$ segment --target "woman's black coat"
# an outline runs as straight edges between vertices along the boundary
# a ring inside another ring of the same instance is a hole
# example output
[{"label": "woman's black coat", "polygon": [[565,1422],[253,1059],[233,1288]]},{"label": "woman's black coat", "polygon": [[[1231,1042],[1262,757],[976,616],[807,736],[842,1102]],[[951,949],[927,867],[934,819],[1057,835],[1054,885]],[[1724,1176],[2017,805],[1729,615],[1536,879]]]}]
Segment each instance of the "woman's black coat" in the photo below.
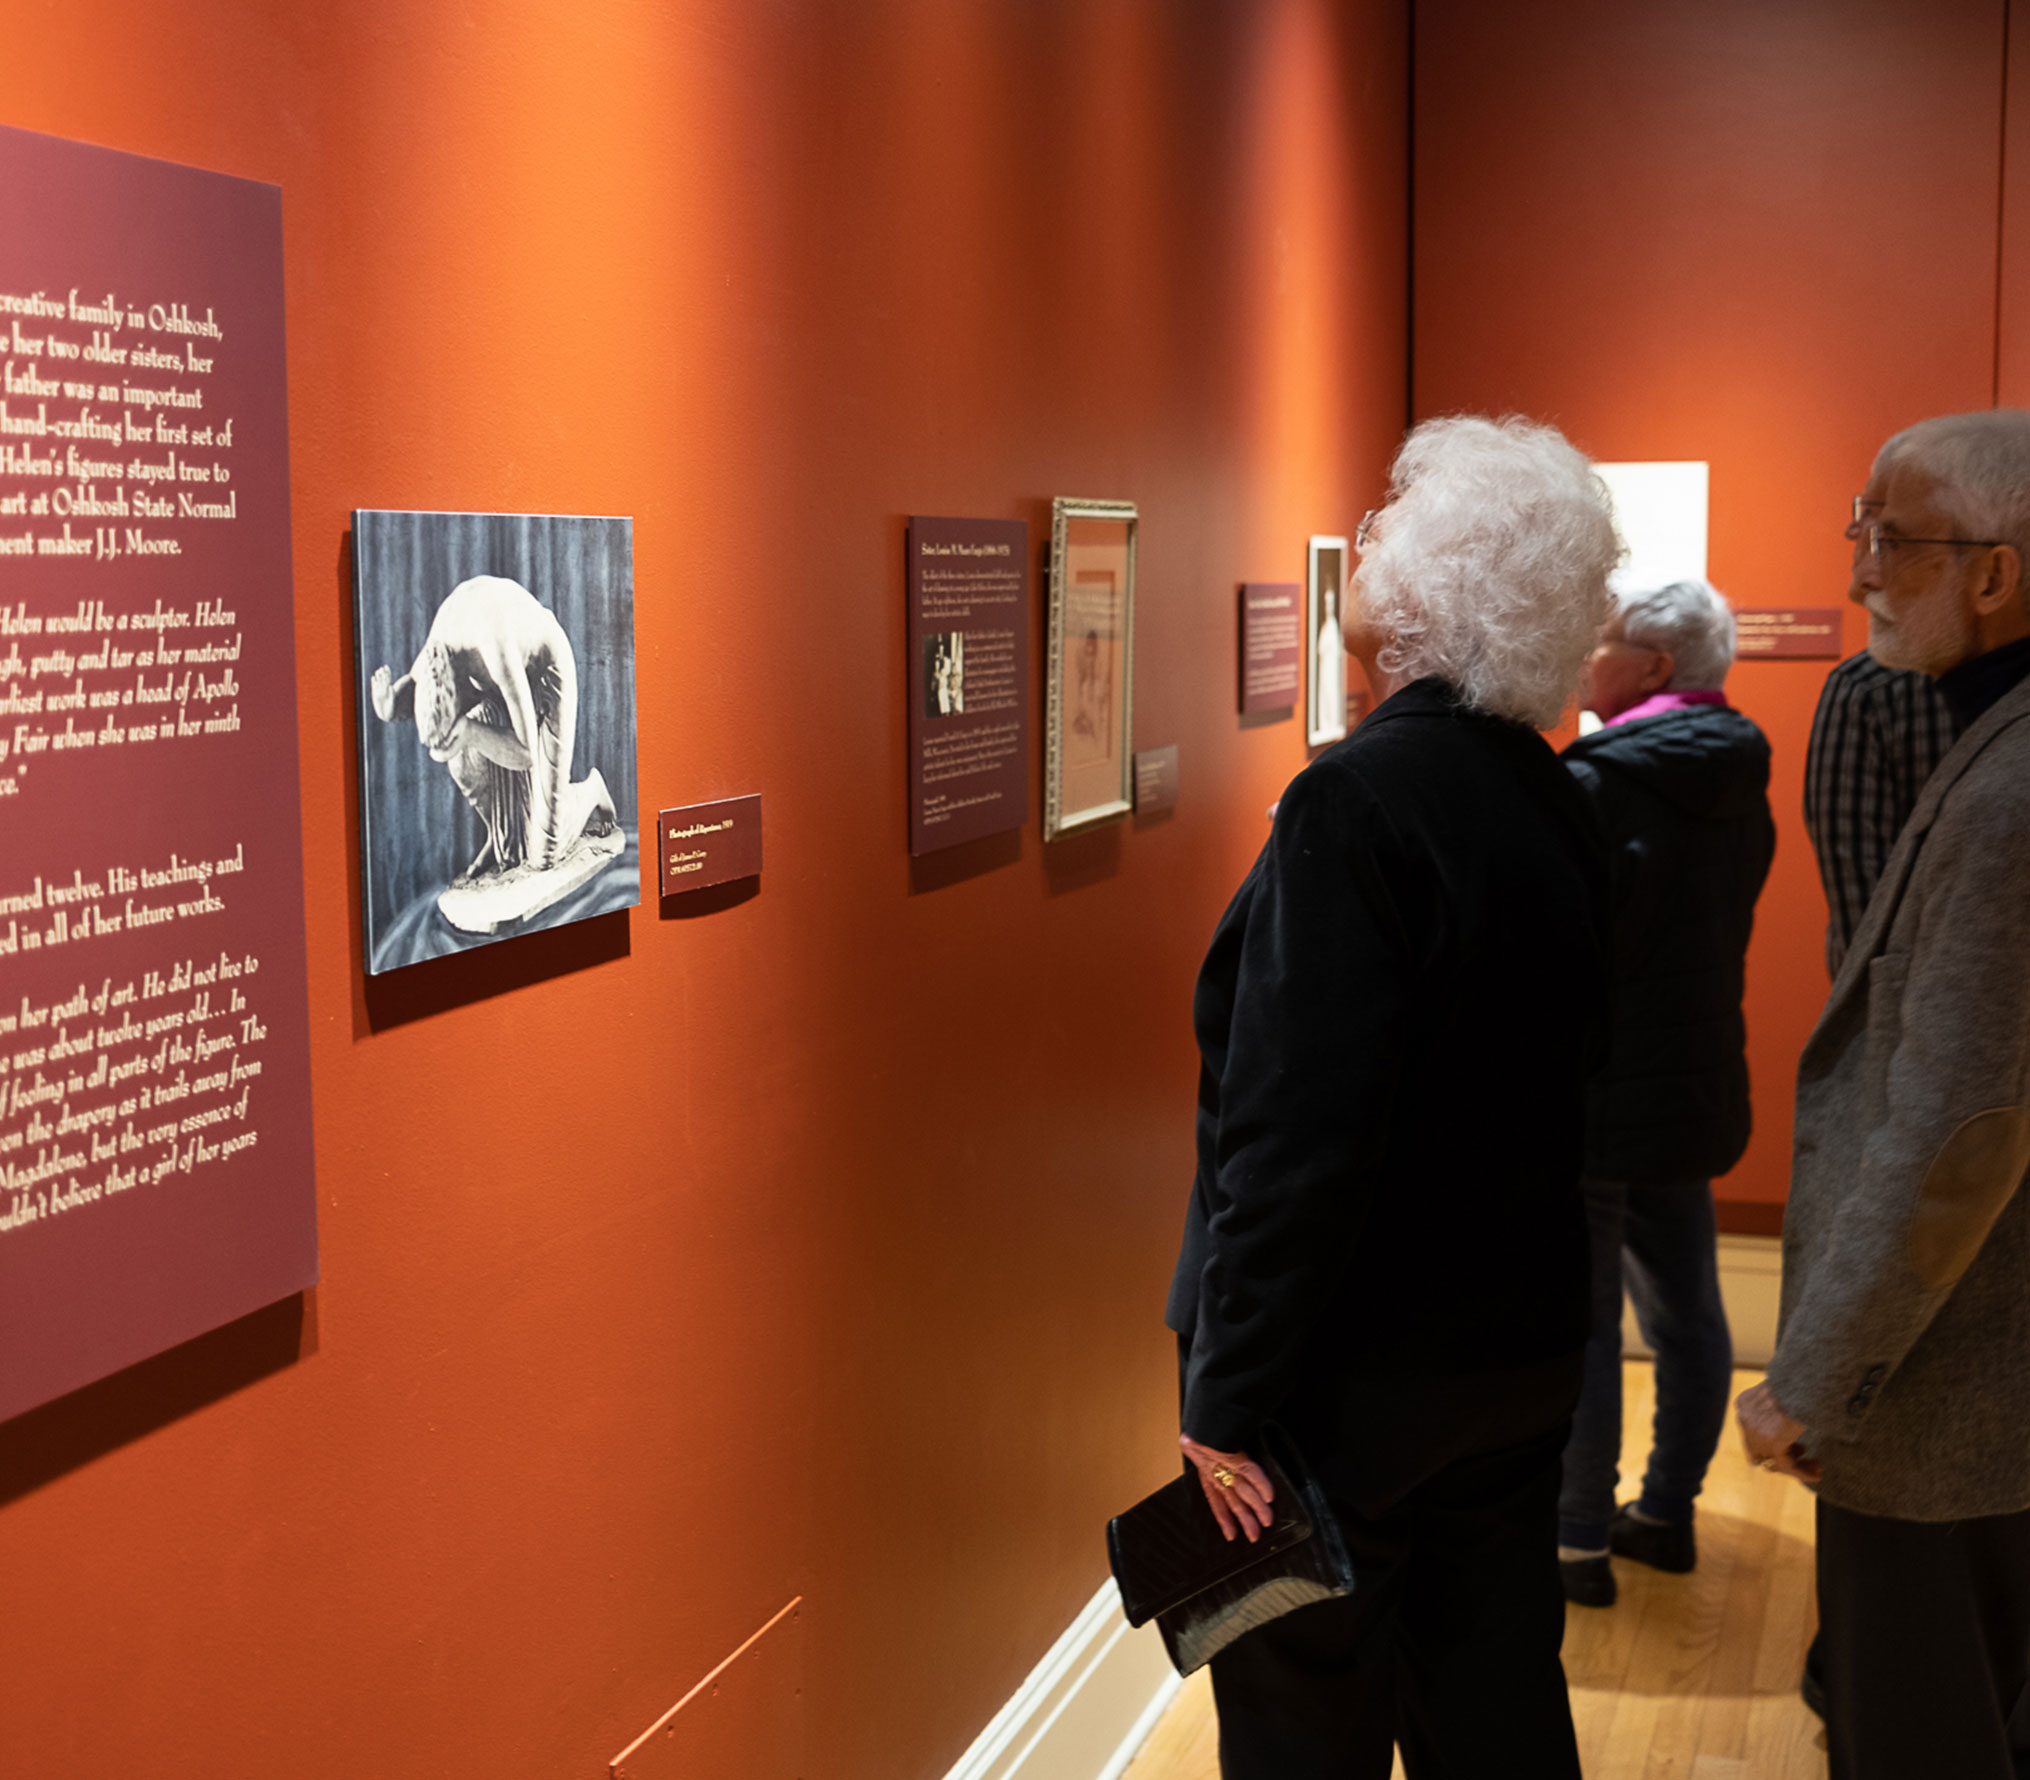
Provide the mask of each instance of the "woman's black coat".
[{"label": "woman's black coat", "polygon": [[[1194,1019],[1202,1057],[1197,1172],[1166,1319],[1185,1345],[1184,1431],[1221,1450],[1249,1449],[1263,1420],[1277,1417],[1315,1443],[1425,1441],[1381,1425],[1440,1416],[1449,1381],[1504,1409],[1520,1439],[1569,1413],[1587,1326],[1587,1246],[1580,1192],[1584,1082],[1605,1038],[1605,865],[1584,797],[1548,745],[1529,728],[1460,706],[1443,682],[1424,679],[1399,692],[1295,778],[1282,799],[1268,842],[1220,922],[1196,988]],[[1395,1456],[1414,1473],[1429,1455],[1406,1449]]]},{"label": "woman's black coat", "polygon": [[1771,863],[1776,836],[1769,806],[1770,748],[1758,726],[1730,707],[1694,706],[1606,727],[1569,745],[1563,757],[1593,805],[1609,845],[1613,909],[1613,1018],[1608,1063],[1590,1087],[1586,1169],[1600,1179],[1633,1183],[1708,1180],[1731,1169],[1746,1150],[1752,1124],[1742,1005],[1745,957],[1756,903]]}]

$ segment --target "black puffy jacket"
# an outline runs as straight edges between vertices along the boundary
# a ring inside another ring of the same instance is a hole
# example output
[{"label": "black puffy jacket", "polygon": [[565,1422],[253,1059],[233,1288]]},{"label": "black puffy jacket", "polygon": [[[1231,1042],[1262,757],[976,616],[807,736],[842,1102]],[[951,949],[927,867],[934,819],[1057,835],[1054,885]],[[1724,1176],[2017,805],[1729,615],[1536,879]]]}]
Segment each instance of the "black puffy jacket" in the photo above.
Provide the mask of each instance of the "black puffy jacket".
[{"label": "black puffy jacket", "polygon": [[1757,725],[1731,708],[1701,704],[1606,727],[1567,746],[1563,758],[1591,800],[1609,844],[1614,921],[1613,1026],[1608,1064],[1588,1089],[1586,1164],[1589,1175],[1617,1181],[1680,1181],[1722,1175],[1742,1157],[1752,1128],[1743,1013],[1744,962],[1756,903],[1772,860],[1775,836],[1767,795],[1771,749]]}]

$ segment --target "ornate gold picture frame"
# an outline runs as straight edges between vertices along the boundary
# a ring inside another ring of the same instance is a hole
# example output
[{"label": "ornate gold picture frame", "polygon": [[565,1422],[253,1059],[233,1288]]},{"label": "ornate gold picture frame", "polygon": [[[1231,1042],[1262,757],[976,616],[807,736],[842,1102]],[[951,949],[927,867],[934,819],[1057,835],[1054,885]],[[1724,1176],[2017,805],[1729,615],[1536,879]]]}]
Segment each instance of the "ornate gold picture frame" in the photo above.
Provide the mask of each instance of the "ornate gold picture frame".
[{"label": "ornate gold picture frame", "polygon": [[1053,503],[1049,603],[1044,823],[1045,842],[1127,815],[1133,808],[1132,747],[1133,641],[1138,513],[1133,502],[1058,497]]}]

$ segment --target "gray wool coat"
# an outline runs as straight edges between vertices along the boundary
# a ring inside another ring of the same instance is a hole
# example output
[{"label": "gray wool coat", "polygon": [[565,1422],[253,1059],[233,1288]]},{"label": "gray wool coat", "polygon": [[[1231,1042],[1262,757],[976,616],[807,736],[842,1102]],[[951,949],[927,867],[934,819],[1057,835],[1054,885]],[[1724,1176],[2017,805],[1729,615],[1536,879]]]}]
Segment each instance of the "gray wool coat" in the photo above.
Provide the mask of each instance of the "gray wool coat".
[{"label": "gray wool coat", "polygon": [[2030,679],[1987,710],[1940,762],[1899,838],[1800,1061],[1778,1345],[1767,1378],[1779,1404],[1807,1426],[1806,1446],[1822,1463],[1821,1497],[1856,1512],[1921,1521],[1954,1520],[2030,1509],[2030,1194],[2020,1190],[2030,1162]]}]

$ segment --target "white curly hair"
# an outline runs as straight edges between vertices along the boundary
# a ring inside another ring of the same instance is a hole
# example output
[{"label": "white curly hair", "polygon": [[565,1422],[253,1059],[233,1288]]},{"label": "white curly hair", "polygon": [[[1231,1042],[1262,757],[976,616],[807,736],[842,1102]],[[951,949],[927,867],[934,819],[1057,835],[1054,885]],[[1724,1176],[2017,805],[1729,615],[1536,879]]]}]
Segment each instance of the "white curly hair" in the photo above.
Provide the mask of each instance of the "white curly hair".
[{"label": "white curly hair", "polygon": [[1392,465],[1389,500],[1370,528],[1355,580],[1360,620],[1384,640],[1377,661],[1383,672],[1405,680],[1438,675],[1472,706],[1543,729],[1555,723],[1574,698],[1583,664],[1613,610],[1606,577],[1623,555],[1607,490],[1586,459],[1555,428],[1515,418],[1456,416],[1425,421],[1410,432]]}]

